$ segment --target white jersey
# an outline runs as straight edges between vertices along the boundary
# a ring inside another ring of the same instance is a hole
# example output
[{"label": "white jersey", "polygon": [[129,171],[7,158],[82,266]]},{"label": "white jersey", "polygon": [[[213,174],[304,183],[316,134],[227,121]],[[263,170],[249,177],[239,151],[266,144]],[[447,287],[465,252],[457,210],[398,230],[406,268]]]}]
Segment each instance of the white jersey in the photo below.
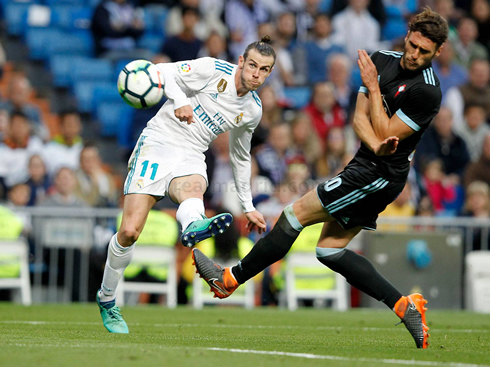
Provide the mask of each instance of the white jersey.
[{"label": "white jersey", "polygon": [[[178,146],[204,153],[218,134],[229,131],[230,161],[240,201],[245,212],[254,211],[250,187],[251,165],[251,157],[250,153],[252,133],[261,120],[262,112],[261,102],[256,92],[250,92],[241,97],[238,96],[235,84],[236,65],[220,60],[208,57],[174,63],[162,63],[156,65],[163,74],[165,82],[165,94],[169,99],[149,122],[142,134]],[[174,110],[186,105],[190,105],[194,112],[194,123],[189,125],[185,122],[180,121],[175,117]]]}]

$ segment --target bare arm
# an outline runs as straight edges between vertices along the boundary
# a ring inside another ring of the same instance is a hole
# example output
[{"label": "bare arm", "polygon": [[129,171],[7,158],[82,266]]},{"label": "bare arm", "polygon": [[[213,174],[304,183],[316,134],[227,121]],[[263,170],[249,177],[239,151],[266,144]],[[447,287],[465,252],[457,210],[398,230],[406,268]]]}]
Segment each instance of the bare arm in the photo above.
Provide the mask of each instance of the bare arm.
[{"label": "bare arm", "polygon": [[384,139],[380,139],[375,132],[370,120],[370,102],[368,97],[363,93],[359,93],[357,98],[356,107],[353,124],[354,131],[362,142],[377,155],[388,155],[392,154],[396,151],[399,139],[395,136],[388,137]]}]

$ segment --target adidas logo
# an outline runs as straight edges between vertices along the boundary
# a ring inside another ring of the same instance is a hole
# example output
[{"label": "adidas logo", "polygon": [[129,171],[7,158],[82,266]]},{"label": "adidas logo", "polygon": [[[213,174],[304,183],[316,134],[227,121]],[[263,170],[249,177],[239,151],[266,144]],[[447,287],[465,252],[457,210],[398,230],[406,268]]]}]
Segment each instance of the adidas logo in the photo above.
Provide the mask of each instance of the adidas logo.
[{"label": "adidas logo", "polygon": [[218,94],[219,93],[214,93],[216,94],[211,94],[211,98],[216,102],[217,102]]}]

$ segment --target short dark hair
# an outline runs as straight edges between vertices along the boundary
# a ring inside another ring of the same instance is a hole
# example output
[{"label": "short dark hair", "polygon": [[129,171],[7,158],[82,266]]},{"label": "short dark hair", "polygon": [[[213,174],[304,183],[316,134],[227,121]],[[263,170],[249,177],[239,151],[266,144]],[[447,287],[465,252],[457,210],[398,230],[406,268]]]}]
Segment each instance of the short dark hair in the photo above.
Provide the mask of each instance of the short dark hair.
[{"label": "short dark hair", "polygon": [[427,6],[424,11],[418,14],[411,20],[409,24],[409,28],[410,32],[419,32],[425,37],[436,43],[438,48],[447,40],[449,31],[447,21],[439,14],[433,11]]},{"label": "short dark hair", "polygon": [[19,109],[14,109],[10,114],[10,121],[12,121],[14,117],[20,117],[27,122],[30,122],[29,118],[23,111]]},{"label": "short dark hair", "polygon": [[264,56],[273,56],[274,61],[273,64],[274,65],[276,61],[276,54],[273,48],[270,43],[271,41],[270,36],[266,35],[262,37],[260,41],[257,41],[250,44],[246,48],[243,56],[246,61],[247,58],[250,50],[254,49]]}]

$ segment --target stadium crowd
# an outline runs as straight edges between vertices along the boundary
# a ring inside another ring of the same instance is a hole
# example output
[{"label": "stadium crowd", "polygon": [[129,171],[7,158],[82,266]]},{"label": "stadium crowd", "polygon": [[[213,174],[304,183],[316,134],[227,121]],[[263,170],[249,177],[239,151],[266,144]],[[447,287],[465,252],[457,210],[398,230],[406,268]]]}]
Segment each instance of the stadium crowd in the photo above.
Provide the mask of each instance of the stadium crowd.
[{"label": "stadium crowd", "polygon": [[[278,58],[273,74],[259,91],[263,109],[262,121],[255,132],[252,144],[253,167],[252,184],[254,203],[272,225],[284,208],[319,183],[336,176],[353,156],[359,145],[351,124],[356,97],[361,81],[357,63],[357,50],[402,50],[407,20],[426,4],[442,15],[450,22],[450,38],[432,67],[440,80],[443,97],[441,110],[424,136],[415,154],[406,193],[388,207],[383,216],[459,216],[490,218],[490,2],[486,0],[326,0],[141,0],[135,4],[127,0],[105,0],[94,7],[91,26],[96,56],[115,63],[119,60],[148,58],[156,62],[173,62],[207,56],[235,62],[245,46],[266,34],[271,36]],[[85,139],[81,112],[74,108],[59,111],[59,124],[53,130],[43,120],[38,106],[32,103],[33,90],[25,73],[13,71],[0,101],[0,196],[3,205],[10,207],[27,206],[120,207],[124,176],[106,164],[97,147],[103,140],[92,142]],[[206,208],[227,210],[239,218],[241,211],[229,163],[227,135],[217,137],[207,154],[209,186],[206,196]],[[165,9],[164,41],[151,49],[142,47],[138,40],[144,37],[148,19],[142,16],[143,9]],[[133,144],[147,122],[160,106],[147,110],[134,111],[127,134]],[[161,206],[174,205],[166,200]]]}]

